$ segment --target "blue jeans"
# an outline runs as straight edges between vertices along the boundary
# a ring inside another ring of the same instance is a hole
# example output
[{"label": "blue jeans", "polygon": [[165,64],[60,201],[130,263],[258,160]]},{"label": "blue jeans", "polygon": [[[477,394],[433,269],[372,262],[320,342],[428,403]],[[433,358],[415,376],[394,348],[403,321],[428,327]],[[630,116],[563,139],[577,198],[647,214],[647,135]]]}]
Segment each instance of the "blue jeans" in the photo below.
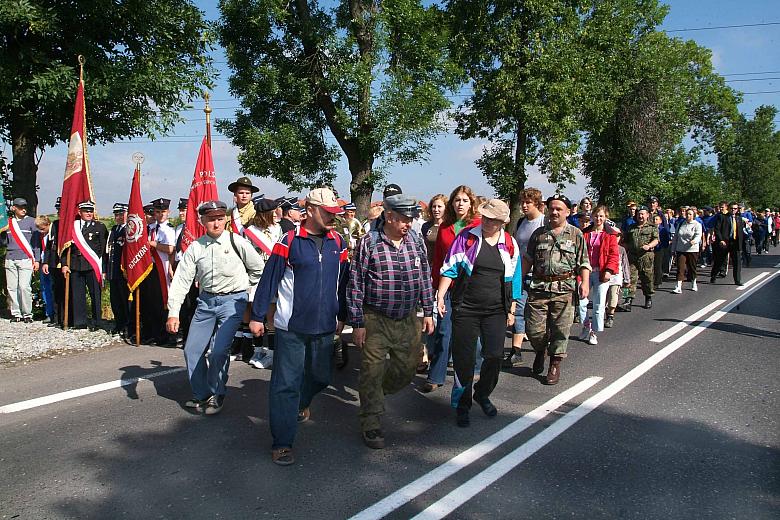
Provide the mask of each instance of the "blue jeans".
[{"label": "blue jeans", "polygon": [[587,314],[587,308],[589,300],[593,301],[592,318],[590,322],[591,329],[595,332],[600,332],[604,330],[604,325],[606,302],[607,295],[609,288],[609,282],[601,282],[599,278],[600,274],[598,270],[593,270],[590,275],[589,281],[590,283],[589,298],[579,300],[578,311],[581,322],[584,326],[588,323]]},{"label": "blue jeans", "polygon": [[515,320],[513,328],[513,334],[525,334],[525,322],[524,311],[528,297],[528,293],[523,287],[522,293],[520,299],[515,300]]},{"label": "blue jeans", "polygon": [[[225,396],[229,365],[229,353],[233,338],[240,324],[247,305],[247,293],[243,292],[229,295],[217,295],[205,292],[201,292],[197,300],[197,305],[184,349],[184,354],[193,395],[197,399],[205,399],[212,395]],[[206,353],[211,343],[211,352],[206,360]]]},{"label": "blue jeans", "polygon": [[55,304],[53,292],[52,279],[50,274],[45,274],[41,271],[39,271],[40,275],[40,284],[42,296],[45,307],[45,313],[47,317],[53,320],[55,317]]},{"label": "blue jeans", "polygon": [[446,312],[444,316],[438,316],[436,327],[434,333],[428,337],[427,346],[430,365],[427,381],[432,384],[443,385],[447,374],[447,367],[450,357],[450,348],[452,328],[451,318],[452,308],[449,292],[444,297]]},{"label": "blue jeans", "polygon": [[329,386],[333,369],[333,333],[319,334],[301,334],[276,328],[276,348],[274,352],[274,365],[270,382],[269,401],[269,418],[273,442],[272,449],[291,448],[297,431],[297,418],[299,410],[309,407],[315,395]]}]

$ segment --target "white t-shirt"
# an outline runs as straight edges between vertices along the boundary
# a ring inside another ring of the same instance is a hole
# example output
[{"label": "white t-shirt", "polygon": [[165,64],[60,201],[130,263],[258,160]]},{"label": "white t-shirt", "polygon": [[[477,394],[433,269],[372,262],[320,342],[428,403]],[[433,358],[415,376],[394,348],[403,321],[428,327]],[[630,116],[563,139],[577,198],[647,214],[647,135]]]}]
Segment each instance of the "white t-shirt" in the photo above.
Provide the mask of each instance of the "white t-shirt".
[{"label": "white t-shirt", "polygon": [[[168,245],[175,247],[176,239],[176,233],[174,228],[167,220],[162,223],[154,223],[149,225],[149,230],[156,230],[156,240],[158,244]],[[167,284],[169,289],[172,279],[169,275],[169,270],[170,260],[169,255],[161,251],[157,250],[162,262],[164,271],[166,275]]]},{"label": "white t-shirt", "polygon": [[544,225],[544,214],[540,214],[536,219],[523,219],[520,224],[515,234],[515,238],[519,247],[518,253],[522,256],[526,252],[528,243],[533,232]]}]

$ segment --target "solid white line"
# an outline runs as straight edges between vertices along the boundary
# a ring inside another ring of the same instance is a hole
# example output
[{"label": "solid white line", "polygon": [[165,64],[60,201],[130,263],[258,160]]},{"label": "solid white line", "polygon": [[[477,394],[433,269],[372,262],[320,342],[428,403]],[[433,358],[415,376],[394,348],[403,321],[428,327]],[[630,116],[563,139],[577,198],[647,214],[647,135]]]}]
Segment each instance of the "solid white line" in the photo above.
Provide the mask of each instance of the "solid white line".
[{"label": "solid white line", "polygon": [[152,379],[186,370],[186,367],[179,367],[150,374],[140,377],[111,381],[87,387],[72,390],[28,400],[2,406],[0,406],[0,414],[12,413],[46,405],[91,394],[122,387],[137,383],[140,381],[148,381]]},{"label": "solid white line", "polygon": [[696,321],[709,312],[725,303],[726,299],[720,299],[713,302],[702,309],[694,313],[665,331],[650,339],[651,342],[660,343],[675,335],[693,322]]},{"label": "solid white line", "polygon": [[765,280],[737,298],[709,317],[702,323],[654,354],[624,375],[559,419],[546,429],[433,504],[414,517],[414,520],[437,520],[443,518],[449,514],[520,464],[612,397],[632,383],[667,357],[690,341],[724,316],[767,282],[779,275],[779,270]]},{"label": "solid white line", "polygon": [[741,286],[736,288],[737,291],[742,291],[747,289],[747,288],[761,280],[763,278],[769,275],[770,274],[769,270],[761,273]]},{"label": "solid white line", "polygon": [[490,452],[542,419],[578,395],[587,390],[600,381],[602,377],[589,377],[551,399],[522,417],[516,420],[494,434],[468,449],[368,508],[353,516],[350,520],[358,520],[381,519],[423,493]]}]

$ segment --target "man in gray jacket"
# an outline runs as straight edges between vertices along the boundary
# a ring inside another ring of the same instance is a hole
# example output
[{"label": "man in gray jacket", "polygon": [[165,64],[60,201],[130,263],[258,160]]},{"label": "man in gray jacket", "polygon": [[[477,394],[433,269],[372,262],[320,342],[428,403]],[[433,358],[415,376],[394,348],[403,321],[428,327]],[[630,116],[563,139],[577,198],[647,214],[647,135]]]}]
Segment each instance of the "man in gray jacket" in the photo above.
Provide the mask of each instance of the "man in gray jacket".
[{"label": "man in gray jacket", "polygon": [[27,201],[21,197],[13,199],[8,228],[0,234],[0,243],[6,246],[5,268],[9,305],[13,322],[32,323],[32,298],[31,281],[33,272],[37,272],[39,267],[40,249],[40,238],[33,217],[27,216]]}]

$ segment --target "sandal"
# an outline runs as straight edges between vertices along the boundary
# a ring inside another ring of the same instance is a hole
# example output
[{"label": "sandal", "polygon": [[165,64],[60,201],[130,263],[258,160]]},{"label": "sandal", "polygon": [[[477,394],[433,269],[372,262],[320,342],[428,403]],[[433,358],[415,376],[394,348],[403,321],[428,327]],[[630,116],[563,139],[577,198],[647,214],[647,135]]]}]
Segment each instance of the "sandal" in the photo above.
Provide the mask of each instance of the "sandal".
[{"label": "sandal", "polygon": [[278,465],[285,466],[291,465],[295,462],[292,450],[291,448],[281,448],[272,450],[272,462]]},{"label": "sandal", "polygon": [[419,374],[423,374],[428,372],[429,366],[428,362],[422,362],[420,363],[419,363],[416,369],[416,373]]}]

